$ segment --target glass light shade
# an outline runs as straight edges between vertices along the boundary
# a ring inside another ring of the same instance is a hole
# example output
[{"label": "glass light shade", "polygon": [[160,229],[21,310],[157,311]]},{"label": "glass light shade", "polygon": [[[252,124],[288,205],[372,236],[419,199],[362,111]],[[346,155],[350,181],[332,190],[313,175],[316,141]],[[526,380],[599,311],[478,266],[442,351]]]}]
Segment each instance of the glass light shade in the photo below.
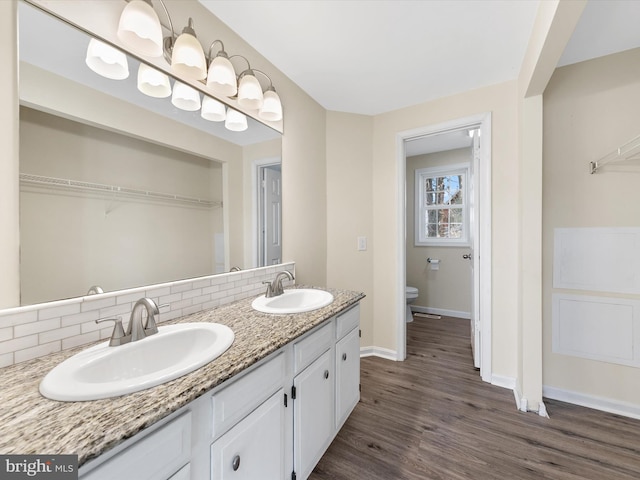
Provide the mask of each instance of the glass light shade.
[{"label": "glass light shade", "polygon": [[224,121],[226,118],[226,110],[225,105],[218,101],[212,98],[205,95],[202,102],[201,117],[205,119],[205,120],[217,122]]},{"label": "glass light shade", "polygon": [[260,108],[259,113],[259,118],[268,121],[280,121],[282,118],[282,105],[279,97],[275,90],[271,89],[264,92],[264,100],[262,108]]},{"label": "glass light shade", "polygon": [[207,72],[206,59],[202,47],[196,37],[188,33],[182,33],[177,39],[173,48],[171,67],[174,72],[179,75],[183,75],[188,78],[196,80],[202,80],[206,78]]},{"label": "glass light shade", "polygon": [[163,55],[163,41],[162,28],[158,16],[152,6],[148,3],[142,0],[131,0],[125,7],[121,14],[118,27],[117,35],[119,39],[136,53],[146,56],[153,57],[159,57]]},{"label": "glass light shade", "polygon": [[247,119],[245,115],[231,108],[227,112],[225,123],[225,127],[229,130],[238,132],[246,130],[248,128]]},{"label": "glass light shade", "polygon": [[171,87],[168,76],[157,70],[145,64],[141,63],[138,70],[137,84],[138,90],[146,95],[156,98],[165,98],[171,95]]},{"label": "glass light shade", "polygon": [[206,86],[219,95],[223,95],[229,97],[235,96],[237,92],[237,82],[234,68],[230,60],[226,57],[219,55],[214,58],[209,67]]},{"label": "glass light shade", "polygon": [[120,80],[128,78],[129,74],[128,63],[125,54],[117,49],[92,37],[87,47],[86,62],[87,66],[93,71],[98,74],[109,79]]},{"label": "glass light shade", "polygon": [[242,76],[238,89],[238,104],[244,108],[251,110],[256,110],[261,108],[263,104],[263,95],[262,88],[259,82],[251,72]]},{"label": "glass light shade", "polygon": [[175,106],[180,109],[187,111],[196,111],[200,109],[201,105],[200,95],[198,91],[190,86],[177,81],[174,84],[171,102]]}]

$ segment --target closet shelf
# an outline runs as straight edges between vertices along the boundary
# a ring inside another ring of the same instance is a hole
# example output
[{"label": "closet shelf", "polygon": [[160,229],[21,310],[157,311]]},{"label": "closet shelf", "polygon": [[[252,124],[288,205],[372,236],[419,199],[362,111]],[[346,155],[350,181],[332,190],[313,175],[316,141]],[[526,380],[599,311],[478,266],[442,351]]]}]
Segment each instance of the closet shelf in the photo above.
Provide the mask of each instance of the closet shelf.
[{"label": "closet shelf", "polygon": [[222,206],[222,202],[203,199],[192,197],[135,189],[125,187],[101,184],[82,181],[29,174],[24,173],[20,173],[19,176],[21,184],[26,184],[50,187],[54,187],[78,191],[89,191],[95,193],[99,193],[113,195],[122,195],[161,201],[195,205],[210,208]]},{"label": "closet shelf", "polygon": [[615,151],[594,162],[590,162],[590,173],[592,174],[596,173],[598,169],[610,163],[619,162],[617,161],[635,160],[640,159],[640,136],[638,136],[621,146]]}]

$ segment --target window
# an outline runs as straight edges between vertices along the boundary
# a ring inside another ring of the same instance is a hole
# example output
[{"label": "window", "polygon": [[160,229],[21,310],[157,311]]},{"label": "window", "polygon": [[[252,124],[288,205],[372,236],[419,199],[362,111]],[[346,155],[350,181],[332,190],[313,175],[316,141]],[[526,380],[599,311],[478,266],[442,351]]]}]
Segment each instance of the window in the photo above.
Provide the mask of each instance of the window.
[{"label": "window", "polygon": [[419,169],[415,170],[415,216],[415,246],[428,245],[467,245],[469,240],[468,233],[468,192],[469,164],[464,164]]}]

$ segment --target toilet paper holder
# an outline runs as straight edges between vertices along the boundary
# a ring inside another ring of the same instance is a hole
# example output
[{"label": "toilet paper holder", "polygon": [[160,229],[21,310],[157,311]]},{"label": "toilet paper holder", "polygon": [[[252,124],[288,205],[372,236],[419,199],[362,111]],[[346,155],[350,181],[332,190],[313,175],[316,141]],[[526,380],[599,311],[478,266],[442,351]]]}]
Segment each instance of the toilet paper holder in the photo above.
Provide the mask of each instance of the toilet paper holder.
[{"label": "toilet paper holder", "polygon": [[428,257],[427,260],[428,263],[438,263],[441,261],[438,259],[433,259],[430,257]]}]

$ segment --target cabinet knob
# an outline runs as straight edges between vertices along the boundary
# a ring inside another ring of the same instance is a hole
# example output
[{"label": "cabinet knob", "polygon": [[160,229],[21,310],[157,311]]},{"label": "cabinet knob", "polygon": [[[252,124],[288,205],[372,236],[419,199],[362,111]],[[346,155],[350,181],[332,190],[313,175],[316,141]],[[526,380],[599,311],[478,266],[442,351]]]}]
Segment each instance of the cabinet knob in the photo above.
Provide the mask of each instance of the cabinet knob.
[{"label": "cabinet knob", "polygon": [[240,465],[240,457],[241,456],[237,455],[233,457],[232,462],[232,467],[233,471],[237,471]]},{"label": "cabinet knob", "polygon": [[329,371],[327,370],[325,370],[324,374],[324,378],[327,379],[329,378]]},{"label": "cabinet knob", "polygon": [[344,353],[342,355],[342,360],[345,361],[347,360],[347,355],[348,354]]}]

